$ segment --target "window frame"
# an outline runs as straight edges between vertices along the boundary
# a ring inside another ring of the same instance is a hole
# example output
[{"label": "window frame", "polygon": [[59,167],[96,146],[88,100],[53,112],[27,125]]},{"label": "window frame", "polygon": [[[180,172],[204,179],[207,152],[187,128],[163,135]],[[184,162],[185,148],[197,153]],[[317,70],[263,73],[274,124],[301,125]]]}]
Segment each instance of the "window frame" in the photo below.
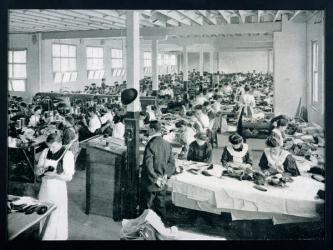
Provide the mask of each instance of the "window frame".
[{"label": "window frame", "polygon": [[[115,48],[111,48],[111,70],[120,69],[124,68],[124,63],[123,58],[124,60],[124,54],[123,56],[124,52],[123,49]],[[113,57],[112,52],[114,50],[122,51],[121,52],[121,57]],[[113,62],[115,60],[117,60],[121,61],[121,66],[117,66],[115,67]]]},{"label": "window frame", "polygon": [[[98,46],[86,46],[86,52],[87,78],[88,80],[101,79],[103,78],[105,73],[104,64],[104,47]],[[93,69],[88,67],[88,60],[91,59],[97,59],[102,60],[102,67],[98,67],[97,69]],[[90,48],[92,49],[97,48],[102,50],[102,57],[88,57],[88,49]],[[89,77],[92,75],[94,77]]]},{"label": "window frame", "polygon": [[[7,52],[8,54],[7,68],[8,78],[8,91],[15,92],[25,92],[27,91],[27,87],[28,71],[27,73],[28,65],[28,49],[26,48],[8,48]],[[26,78],[22,78],[13,77],[14,71],[14,64],[25,65]],[[25,63],[14,63],[14,52],[16,51],[25,51],[26,53]],[[16,81],[14,80],[23,81],[24,81],[24,90],[14,90],[13,88],[12,81]],[[11,63],[12,67],[12,77],[10,77],[9,70],[10,67],[9,66]],[[12,62],[10,63],[9,59],[9,54],[10,50],[12,53]],[[11,91],[10,89],[9,85],[10,87],[11,85]]]},{"label": "window frame", "polygon": [[[75,82],[77,81],[78,72],[77,67],[77,47],[79,47],[75,44],[61,43],[52,43],[51,46],[51,63],[53,78],[53,83],[60,84],[62,83]],[[71,71],[61,71],[61,60],[62,58],[73,59],[74,57],[75,61],[75,70]],[[75,57],[66,56],[68,57],[61,56],[61,46],[63,45],[68,46],[68,49],[70,46],[75,47]],[[54,58],[59,58],[60,60],[60,71],[55,71],[54,68]],[[60,56],[54,56],[53,53],[53,46],[55,45],[60,45]],[[61,81],[55,81],[56,77],[59,73],[61,76]],[[66,77],[69,72],[71,76],[67,77],[70,80],[68,81],[64,81],[65,75]]]},{"label": "window frame", "polygon": [[[311,43],[311,66],[310,64],[311,69],[310,74],[311,72],[311,85],[310,83],[311,89],[310,91],[311,95],[311,103],[312,107],[316,109],[318,107],[319,103],[319,56],[319,44],[318,40],[312,40]],[[316,51],[316,56],[314,53],[314,48]],[[316,58],[313,57],[317,56],[316,57]]]}]

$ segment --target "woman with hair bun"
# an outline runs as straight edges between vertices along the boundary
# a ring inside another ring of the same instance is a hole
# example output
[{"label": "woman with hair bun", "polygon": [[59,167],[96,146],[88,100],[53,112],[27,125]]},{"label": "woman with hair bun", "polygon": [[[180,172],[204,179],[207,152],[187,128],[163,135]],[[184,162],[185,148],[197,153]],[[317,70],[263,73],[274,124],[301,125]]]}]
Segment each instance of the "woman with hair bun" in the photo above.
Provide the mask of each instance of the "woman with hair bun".
[{"label": "woman with hair bun", "polygon": [[266,140],[266,146],[260,160],[259,165],[260,168],[269,175],[272,175],[285,172],[290,174],[293,176],[297,176],[301,174],[298,169],[295,161],[291,154],[287,151],[282,148],[281,141],[274,136],[269,136]]},{"label": "woman with hair bun", "polygon": [[276,126],[272,131],[272,136],[276,137],[279,141],[281,145],[283,145],[285,137],[285,131],[287,128],[288,124],[288,120],[285,118],[281,118],[276,121]]},{"label": "woman with hair bun", "polygon": [[237,133],[234,133],[229,136],[229,145],[227,145],[224,149],[222,154],[221,161],[223,166],[226,167],[229,165],[233,165],[234,166],[248,168],[252,166],[252,161],[250,157],[248,146],[243,140],[243,137],[241,136]]},{"label": "woman with hair bun", "polygon": [[58,134],[54,133],[47,136],[46,143],[48,146],[41,154],[35,172],[37,176],[42,176],[42,181],[38,197],[39,200],[48,201],[56,205],[56,209],[52,212],[43,237],[43,240],[68,240],[68,209],[67,186],[66,182],[71,181],[75,171],[74,154],[62,145],[62,137]]}]

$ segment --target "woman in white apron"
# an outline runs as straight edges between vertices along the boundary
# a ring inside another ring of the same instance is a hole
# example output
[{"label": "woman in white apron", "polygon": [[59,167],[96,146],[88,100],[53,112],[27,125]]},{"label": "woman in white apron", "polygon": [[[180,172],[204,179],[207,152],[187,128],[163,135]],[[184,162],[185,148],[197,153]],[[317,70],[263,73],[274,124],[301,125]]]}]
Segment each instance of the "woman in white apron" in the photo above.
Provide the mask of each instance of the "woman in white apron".
[{"label": "woman in white apron", "polygon": [[221,162],[224,167],[228,167],[228,166],[240,168],[244,169],[247,168],[251,168],[252,164],[252,161],[250,157],[248,146],[247,144],[243,142],[243,137],[236,133],[234,133],[229,136],[229,145],[226,146],[223,151],[221,159]]},{"label": "woman in white apron", "polygon": [[256,105],[254,96],[250,93],[250,88],[247,84],[244,88],[245,93],[241,96],[240,101],[240,105],[241,109],[244,108],[244,117],[253,118],[254,111],[253,109],[255,106]]},{"label": "woman in white apron", "polygon": [[[42,182],[38,196],[38,199],[44,201],[48,201],[55,204],[56,208],[52,213],[42,240],[68,240],[68,208],[67,187],[66,182],[70,181],[74,173],[74,154],[61,144],[62,139],[60,135],[54,133],[49,135],[46,141],[48,148],[44,149],[41,155],[35,172],[38,176],[42,175]],[[54,167],[54,171],[45,171],[50,167]],[[45,222],[41,222],[42,225]]]},{"label": "woman in white apron", "polygon": [[259,167],[268,175],[274,175],[279,173],[283,173],[287,172],[293,176],[297,176],[301,174],[298,169],[295,161],[291,154],[287,151],[281,148],[281,141],[277,139],[277,138],[273,136],[269,136],[266,140],[266,144],[267,148],[265,148],[259,163]]}]

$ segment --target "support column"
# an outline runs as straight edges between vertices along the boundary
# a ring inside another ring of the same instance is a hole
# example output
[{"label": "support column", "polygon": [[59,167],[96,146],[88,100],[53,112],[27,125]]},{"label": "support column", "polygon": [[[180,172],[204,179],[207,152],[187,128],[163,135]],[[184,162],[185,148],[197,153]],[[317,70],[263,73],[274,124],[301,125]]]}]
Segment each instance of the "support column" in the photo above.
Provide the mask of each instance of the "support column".
[{"label": "support column", "polygon": [[[127,56],[126,64],[127,84],[128,88],[135,88],[139,93],[140,69],[140,49],[139,26],[139,13],[136,11],[127,11],[126,34],[126,58]],[[139,110],[139,104],[140,106],[139,97],[135,101],[127,106],[127,111],[135,112]]]},{"label": "support column", "polygon": [[158,74],[158,40],[152,40],[152,90],[157,90],[159,89]]},{"label": "support column", "polygon": [[[127,106],[127,113],[125,121],[125,140],[127,148],[126,159],[122,176],[121,181],[122,182],[121,189],[122,200],[124,201],[122,205],[122,218],[135,218],[138,216],[139,192],[138,190],[139,170],[139,110],[140,100],[139,95],[133,102]],[[140,59],[140,49],[139,26],[140,20],[138,11],[128,10],[126,13],[126,47],[127,51],[126,55],[127,61],[126,59],[127,88],[135,88],[139,92],[140,68],[141,64]]]},{"label": "support column", "polygon": [[183,46],[183,70],[182,68],[183,72],[183,79],[184,81],[188,81],[188,58],[187,47],[185,46]]},{"label": "support column", "polygon": [[267,53],[267,73],[270,73],[270,50],[268,50]]},{"label": "support column", "polygon": [[214,63],[213,65],[214,59],[214,53],[212,50],[209,55],[210,57],[210,73],[214,73]]},{"label": "support column", "polygon": [[200,53],[199,64],[199,68],[200,76],[203,76],[203,59],[204,53],[202,49],[201,49],[199,53]]}]

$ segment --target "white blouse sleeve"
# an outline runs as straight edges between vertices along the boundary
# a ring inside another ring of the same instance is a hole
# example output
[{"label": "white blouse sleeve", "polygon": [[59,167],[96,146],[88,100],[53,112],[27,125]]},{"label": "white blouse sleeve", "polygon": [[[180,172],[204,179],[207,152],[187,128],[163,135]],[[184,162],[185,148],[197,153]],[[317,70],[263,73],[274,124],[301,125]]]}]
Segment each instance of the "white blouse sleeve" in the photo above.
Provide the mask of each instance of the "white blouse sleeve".
[{"label": "white blouse sleeve", "polygon": [[38,163],[35,170],[35,174],[39,176],[39,175],[43,174],[43,168],[45,168],[45,161],[47,153],[49,149],[47,148],[43,150],[39,158]]},{"label": "white blouse sleeve", "polygon": [[67,179],[65,180],[70,181],[72,178],[75,172],[75,165],[74,156],[72,152],[71,151],[67,151],[64,156],[63,161],[63,166],[64,172],[61,174]]}]

